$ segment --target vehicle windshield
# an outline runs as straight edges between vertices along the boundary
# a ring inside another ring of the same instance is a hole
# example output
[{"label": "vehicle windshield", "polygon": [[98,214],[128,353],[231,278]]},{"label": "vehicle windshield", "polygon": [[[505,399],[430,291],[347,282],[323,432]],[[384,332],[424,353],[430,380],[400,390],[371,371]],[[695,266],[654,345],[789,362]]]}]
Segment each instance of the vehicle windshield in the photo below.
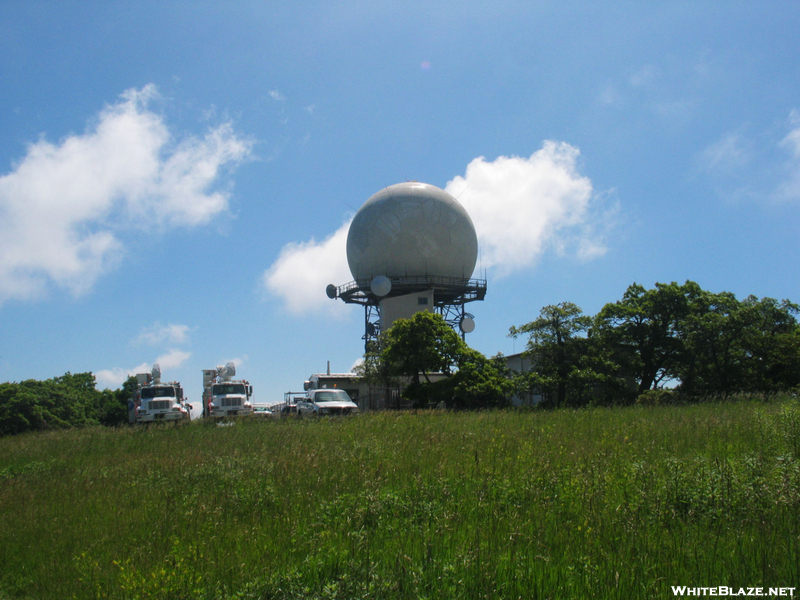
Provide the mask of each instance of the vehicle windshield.
[{"label": "vehicle windshield", "polygon": [[236,394],[245,395],[245,388],[244,384],[215,384],[212,389],[212,395],[227,395]]},{"label": "vehicle windshield", "polygon": [[145,399],[163,397],[175,397],[175,388],[171,387],[149,387],[147,388],[143,388],[141,392],[141,397]]},{"label": "vehicle windshield", "polygon": [[328,391],[316,392],[314,395],[314,402],[348,401],[352,401],[349,396],[344,390],[332,390]]}]

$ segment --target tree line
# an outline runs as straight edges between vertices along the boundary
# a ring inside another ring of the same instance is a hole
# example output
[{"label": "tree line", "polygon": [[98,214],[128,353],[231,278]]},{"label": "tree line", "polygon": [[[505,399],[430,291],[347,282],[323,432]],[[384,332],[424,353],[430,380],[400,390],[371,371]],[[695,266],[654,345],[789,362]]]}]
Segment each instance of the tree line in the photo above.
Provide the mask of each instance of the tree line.
[{"label": "tree line", "polygon": [[688,281],[682,285],[657,283],[651,290],[633,283],[618,302],[606,304],[595,317],[584,315],[581,308],[570,302],[544,307],[536,320],[509,330],[512,337],[529,336],[525,352],[534,368],[522,377],[522,384],[540,393],[546,406],[577,406],[593,403],[630,402],[656,396],[648,393],[669,387],[672,394],[688,398],[708,396],[725,396],[741,392],[784,392],[800,385],[800,330],[797,319],[799,307],[791,302],[750,296],[740,301],[730,292],[714,293],[703,290],[696,282]]},{"label": "tree line", "polygon": [[[382,385],[396,384],[399,376],[410,382],[403,393],[413,406],[431,406],[443,402],[450,406],[468,408],[509,406],[511,394],[524,392],[539,396],[543,407],[577,406],[657,401],[677,397],[688,399],[710,396],[726,396],[741,392],[778,392],[800,387],[800,329],[797,318],[800,308],[792,302],[750,296],[740,301],[730,292],[713,293],[703,290],[696,282],[688,281],[682,285],[657,283],[651,290],[635,283],[628,287],[621,300],[606,304],[596,316],[587,315],[570,301],[542,308],[537,319],[509,329],[509,336],[528,338],[523,356],[532,367],[527,372],[512,374],[501,355],[490,359],[469,348],[440,316],[421,312],[406,320],[399,320],[383,335],[381,351],[367,354],[361,373]],[[433,381],[425,373],[442,372],[446,377]]]},{"label": "tree line", "polygon": [[97,390],[95,376],[91,373],[67,374],[42,381],[34,380],[0,384],[0,436],[21,433],[34,430],[56,429],[94,425],[116,426],[127,423],[127,402],[136,388],[136,379],[132,376],[117,390]]},{"label": "tree line", "polygon": [[[800,387],[800,307],[792,302],[750,296],[740,301],[730,292],[711,293],[688,280],[684,285],[658,283],[650,290],[634,282],[617,302],[606,304],[596,316],[587,315],[570,301],[542,308],[537,319],[509,329],[509,336],[528,338],[523,355],[532,367],[524,373],[511,373],[502,354],[489,358],[468,346],[440,315],[423,311],[408,319],[399,319],[382,336],[381,347],[367,354],[357,372],[377,387],[402,387],[404,396],[412,407],[438,406],[467,409],[509,407],[513,395],[523,393],[539,395],[542,407],[552,407],[655,402],[665,399],[731,395],[740,392],[780,392]],[[118,390],[97,390],[93,373],[67,374],[47,380],[0,384],[0,436],[34,430],[95,425],[116,426],[127,422],[127,402],[137,387],[132,376]]]}]

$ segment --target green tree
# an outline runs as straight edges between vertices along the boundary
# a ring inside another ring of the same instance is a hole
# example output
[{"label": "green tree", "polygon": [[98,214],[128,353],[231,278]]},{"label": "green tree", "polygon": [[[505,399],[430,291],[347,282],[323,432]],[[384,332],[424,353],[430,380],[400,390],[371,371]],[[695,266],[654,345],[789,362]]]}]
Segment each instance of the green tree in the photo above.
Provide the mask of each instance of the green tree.
[{"label": "green tree", "polygon": [[384,346],[381,357],[389,376],[402,376],[409,377],[413,385],[419,385],[423,376],[429,382],[428,374],[439,372],[449,374],[466,345],[459,335],[448,325],[440,315],[426,311],[420,311],[408,319],[398,319],[386,333],[384,339]]},{"label": "green tree", "polygon": [[800,327],[797,321],[797,316],[800,311],[799,306],[786,300],[780,301],[770,298],[757,299],[754,295],[741,302],[749,324],[743,339],[744,350],[747,357],[748,379],[755,384],[754,390],[767,392],[785,390],[800,385]]},{"label": "green tree", "polygon": [[681,392],[691,396],[712,393],[727,393],[747,387],[745,366],[746,358],[742,344],[742,339],[748,324],[741,304],[732,293],[724,292],[718,294],[702,291],[695,299],[681,326],[684,350],[676,375],[679,380]]},{"label": "green tree", "polygon": [[460,409],[501,408],[509,407],[514,390],[514,383],[513,378],[502,356],[488,358],[476,350],[466,347],[459,355],[457,363],[458,370],[449,378],[435,384],[447,386],[447,406]]},{"label": "green tree", "polygon": [[138,387],[138,383],[135,376],[129,376],[123,383],[121,387],[113,391],[107,390],[103,390],[99,399],[98,406],[98,419],[101,424],[108,426],[120,426],[128,423],[127,403],[133,397]]},{"label": "green tree", "polygon": [[118,425],[127,421],[127,401],[132,395],[136,387],[136,378],[130,378],[123,385],[122,389],[97,391],[95,376],[91,372],[74,374],[68,372],[62,376],[42,381],[28,380],[17,383],[0,383],[0,435],[16,434],[31,430],[76,427],[101,424],[108,425]]},{"label": "green tree", "polygon": [[21,382],[21,386],[35,395],[37,403],[42,409],[46,427],[80,426],[97,424],[97,406],[98,392],[94,387],[95,383],[94,376],[90,373],[75,374],[67,373],[63,376],[43,381],[30,380]]},{"label": "green tree", "polygon": [[79,426],[97,424],[97,402],[100,394],[95,388],[95,379],[91,373],[72,374],[67,372],[64,376],[43,381],[27,380],[17,383],[8,383],[0,385],[0,434],[15,434],[30,430]]},{"label": "green tree", "polygon": [[690,314],[692,305],[703,292],[695,282],[687,281],[682,286],[674,282],[667,284],[656,283],[655,288],[648,290],[636,283],[628,287],[621,301],[604,305],[595,319],[596,334],[602,338],[602,344],[612,350],[626,373],[636,379],[639,393],[656,388],[663,382],[677,377],[679,365],[685,362],[685,347],[682,331],[685,320]]},{"label": "green tree", "polygon": [[2,383],[0,387],[0,435],[9,435],[42,428],[46,426],[44,411],[38,402],[38,397],[33,391],[22,386],[18,383]]},{"label": "green tree", "polygon": [[550,305],[541,309],[539,318],[522,326],[510,328],[509,335],[516,338],[521,335],[529,335],[525,353],[532,363],[531,371],[520,376],[521,384],[529,389],[538,391],[544,397],[543,406],[548,407],[584,404],[602,399],[620,389],[616,366],[610,359],[609,353],[599,342],[598,338],[587,336],[593,321],[592,317],[585,315],[580,307],[569,301],[554,305]]},{"label": "green tree", "polygon": [[684,323],[685,354],[678,373],[682,393],[694,396],[710,394],[728,394],[740,391],[775,391],[788,389],[800,384],[800,333],[796,319],[798,306],[785,300],[780,302],[770,298],[758,299],[752,295],[740,303],[729,291],[716,294],[703,292],[695,301]]},{"label": "green tree", "polygon": [[[435,406],[443,402],[447,407],[464,408],[505,407],[512,392],[513,384],[501,360],[488,359],[480,353],[470,348],[440,315],[425,311],[414,314],[410,319],[398,319],[383,336],[383,347],[379,362],[374,355],[365,357],[365,373],[371,373],[379,379],[404,377],[411,381],[402,393],[416,407]],[[430,373],[443,373],[447,377],[431,382]]]},{"label": "green tree", "polygon": [[378,351],[368,350],[364,355],[362,362],[354,367],[353,372],[372,387],[390,387],[398,385],[398,379],[389,374],[389,370],[387,365],[382,359],[382,353]]}]

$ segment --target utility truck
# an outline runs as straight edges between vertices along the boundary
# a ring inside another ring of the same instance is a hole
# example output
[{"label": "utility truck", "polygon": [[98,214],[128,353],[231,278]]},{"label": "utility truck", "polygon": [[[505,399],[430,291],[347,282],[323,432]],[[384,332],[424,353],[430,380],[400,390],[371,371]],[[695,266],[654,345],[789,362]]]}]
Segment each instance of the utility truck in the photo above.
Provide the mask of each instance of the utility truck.
[{"label": "utility truck", "polygon": [[137,374],[136,377],[138,385],[133,397],[128,401],[128,419],[130,424],[148,423],[158,421],[190,421],[191,406],[185,402],[183,389],[179,382],[161,382],[161,370],[159,364],[154,364],[150,373]]},{"label": "utility truck", "polygon": [[232,379],[236,373],[234,362],[229,362],[224,366],[217,366],[216,369],[203,370],[203,416],[209,418],[220,418],[252,415],[254,411],[252,401],[253,389],[248,381]]}]

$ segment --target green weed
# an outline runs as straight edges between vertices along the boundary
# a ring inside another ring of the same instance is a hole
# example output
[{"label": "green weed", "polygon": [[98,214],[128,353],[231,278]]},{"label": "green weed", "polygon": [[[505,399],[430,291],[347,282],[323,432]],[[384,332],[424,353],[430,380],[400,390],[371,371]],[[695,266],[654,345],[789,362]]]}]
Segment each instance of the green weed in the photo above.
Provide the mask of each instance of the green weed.
[{"label": "green weed", "polygon": [[800,580],[800,407],[792,397],[683,406],[672,405],[529,412],[382,412],[350,419],[242,421],[224,429],[197,422],[186,426],[52,431],[0,438],[0,598],[248,599],[313,598],[671,598],[670,585],[793,586]]}]

